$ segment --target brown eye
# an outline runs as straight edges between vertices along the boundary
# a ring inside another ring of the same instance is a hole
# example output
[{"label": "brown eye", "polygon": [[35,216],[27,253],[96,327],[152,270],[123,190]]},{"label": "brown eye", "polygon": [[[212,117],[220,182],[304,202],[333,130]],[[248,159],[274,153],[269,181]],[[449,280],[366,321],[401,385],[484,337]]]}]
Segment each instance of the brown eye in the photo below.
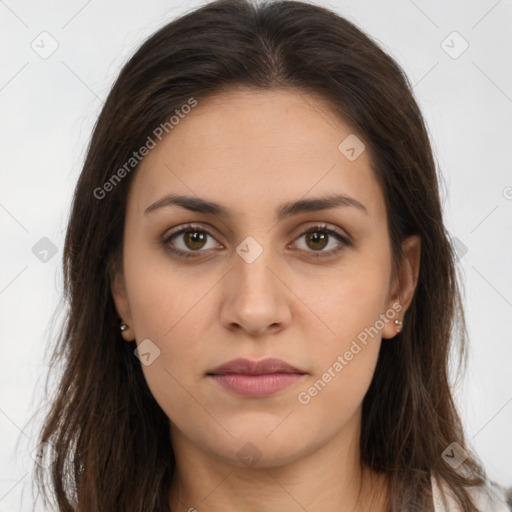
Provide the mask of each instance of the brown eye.
[{"label": "brown eye", "polygon": [[[304,244],[296,244],[300,249],[316,257],[326,257],[335,255],[346,247],[350,246],[351,242],[345,237],[336,231],[327,227],[328,226],[314,226],[300,236],[298,239],[304,238]],[[325,250],[325,248],[330,246],[330,250]]]},{"label": "brown eye", "polygon": [[184,235],[183,239],[186,246],[192,250],[196,250],[200,249],[205,245],[206,239],[208,235],[201,231],[186,231]]},{"label": "brown eye", "polygon": [[[215,241],[214,237],[207,230],[191,225],[185,226],[181,229],[172,233],[163,239],[162,243],[173,253],[183,257],[192,257],[196,256],[196,253],[206,252],[206,249],[214,248],[220,246]],[[211,238],[210,246],[208,246],[208,238]]]},{"label": "brown eye", "polygon": [[306,233],[306,243],[311,244],[308,246],[315,250],[320,250],[324,249],[328,242],[328,235],[317,231],[313,232]]},{"label": "brown eye", "polygon": [[[166,249],[179,257],[187,258],[194,257],[199,257],[201,253],[210,252],[206,249],[210,249],[222,247],[208,230],[194,225],[187,225],[165,237],[162,242]],[[325,226],[313,226],[299,237],[298,240],[304,238],[303,244],[297,244],[301,250],[312,256],[319,257],[326,257],[333,256],[345,248],[352,245],[348,239],[336,231]],[[208,246],[208,239],[211,239],[210,246]],[[324,250],[329,247],[331,250]]]}]

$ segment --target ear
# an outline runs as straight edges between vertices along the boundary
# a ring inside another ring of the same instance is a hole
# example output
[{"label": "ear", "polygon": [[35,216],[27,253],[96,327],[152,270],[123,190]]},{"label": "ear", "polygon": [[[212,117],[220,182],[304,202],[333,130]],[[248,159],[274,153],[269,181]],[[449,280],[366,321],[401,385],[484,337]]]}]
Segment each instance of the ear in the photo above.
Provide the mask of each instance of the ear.
[{"label": "ear", "polygon": [[387,306],[387,310],[394,311],[395,315],[390,321],[386,323],[382,331],[382,338],[391,339],[398,333],[400,325],[395,324],[395,320],[403,321],[404,316],[412,301],[417,283],[420,269],[421,239],[418,235],[411,235],[404,240],[402,244],[403,257],[400,265],[398,277],[393,282],[390,293],[390,297]]},{"label": "ear", "polygon": [[134,341],[135,337],[132,322],[132,316],[127,294],[123,270],[119,266],[118,264],[111,261],[109,266],[110,268],[109,275],[110,273],[111,292],[115,307],[116,310],[121,320],[121,322],[128,325],[128,329],[124,331],[120,331],[122,336],[125,341]]}]

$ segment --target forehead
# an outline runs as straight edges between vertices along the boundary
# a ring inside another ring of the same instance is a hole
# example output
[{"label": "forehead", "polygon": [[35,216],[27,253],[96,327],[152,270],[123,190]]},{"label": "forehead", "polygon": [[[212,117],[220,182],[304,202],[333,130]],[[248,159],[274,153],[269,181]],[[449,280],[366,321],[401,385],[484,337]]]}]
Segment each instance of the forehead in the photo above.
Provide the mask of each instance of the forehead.
[{"label": "forehead", "polygon": [[354,197],[365,205],[371,215],[385,214],[384,198],[373,172],[368,151],[364,150],[356,159],[349,159],[343,152],[345,141],[363,143],[362,139],[334,112],[327,101],[317,95],[292,89],[272,90],[259,90],[236,87],[198,100],[198,104],[188,114],[180,116],[179,121],[161,141],[156,140],[156,145],[139,165],[130,188],[129,204],[140,213],[153,201],[170,192],[184,193],[221,202],[242,215],[273,202],[277,205],[287,200],[336,193],[343,193]]}]

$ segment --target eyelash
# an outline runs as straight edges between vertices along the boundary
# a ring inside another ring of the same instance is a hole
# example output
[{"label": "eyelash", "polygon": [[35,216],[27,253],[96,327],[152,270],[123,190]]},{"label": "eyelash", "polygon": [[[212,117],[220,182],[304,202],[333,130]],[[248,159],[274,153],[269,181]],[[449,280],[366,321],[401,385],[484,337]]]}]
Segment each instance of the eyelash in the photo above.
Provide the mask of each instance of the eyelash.
[{"label": "eyelash", "polygon": [[[307,252],[311,252],[314,258],[332,257],[336,255],[346,247],[350,247],[352,244],[349,240],[338,232],[329,228],[325,225],[316,225],[309,228],[304,232],[299,235],[299,238],[313,232],[323,232],[333,236],[340,242],[340,246],[338,248],[328,251],[304,251]],[[177,231],[171,233],[162,240],[162,243],[166,249],[180,258],[196,258],[196,253],[207,252],[202,250],[192,251],[183,251],[172,247],[169,243],[172,239],[180,235],[189,231],[195,231],[205,233],[210,237],[215,238],[208,230],[200,226],[192,224],[188,224]],[[322,253],[327,253],[324,255],[320,254]]]}]

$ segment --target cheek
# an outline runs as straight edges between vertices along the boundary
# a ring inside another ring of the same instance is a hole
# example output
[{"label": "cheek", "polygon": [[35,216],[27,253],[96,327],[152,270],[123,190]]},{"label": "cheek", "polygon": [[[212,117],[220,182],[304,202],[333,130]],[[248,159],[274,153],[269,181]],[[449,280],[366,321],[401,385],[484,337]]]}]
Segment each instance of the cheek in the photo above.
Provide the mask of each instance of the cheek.
[{"label": "cheek", "polygon": [[[197,316],[197,312],[213,287],[218,280],[217,275],[195,266],[178,265],[163,249],[146,248],[132,245],[131,249],[127,245],[127,254],[131,254],[125,261],[127,291],[135,329],[139,338],[144,337],[163,341],[180,329],[182,324],[195,325],[190,319]],[[188,338],[194,339],[193,331]]]},{"label": "cheek", "polygon": [[207,301],[207,295],[214,282],[210,279],[199,279],[190,273],[179,272],[176,266],[162,263],[161,257],[158,261],[145,258],[141,251],[131,249],[132,257],[125,259],[126,283],[132,317],[133,327],[136,333],[137,345],[151,341],[151,349],[157,356],[146,366],[141,359],[142,369],[150,390],[161,407],[168,413],[175,410],[184,410],[191,405],[184,390],[200,371],[201,351],[204,336],[204,326],[197,320],[204,317],[203,308]]},{"label": "cheek", "polygon": [[390,260],[382,251],[383,256],[375,257],[376,251],[364,251],[354,256],[353,261],[346,260],[346,265],[331,274],[328,281],[313,295],[310,291],[308,304],[323,322],[323,328],[307,335],[314,344],[314,374],[307,386],[303,387],[304,399],[298,403],[307,403],[320,415],[325,415],[325,411],[334,406],[337,415],[353,414],[363,398],[371,382],[377,361],[381,342],[381,330],[390,320],[383,315],[385,312],[390,273]]},{"label": "cheek", "polygon": [[[328,439],[335,436],[345,428],[349,430],[356,428],[358,413],[360,411],[362,402],[371,382],[378,357],[378,350],[381,340],[375,339],[372,346],[368,348],[364,347],[357,348],[350,362],[343,353],[330,355],[328,364],[324,368],[324,372],[314,376],[310,380],[304,387],[299,390],[297,397],[296,418],[300,418],[305,430],[316,433],[323,439]],[[339,355],[342,359],[338,360]]]},{"label": "cheek", "polygon": [[[362,400],[372,379],[379,353],[381,341],[381,333],[383,326],[380,316],[382,312],[382,293],[376,293],[373,287],[349,286],[346,296],[340,290],[336,296],[340,301],[330,307],[330,315],[324,314],[325,322],[329,327],[329,334],[317,338],[314,347],[314,372],[309,382],[310,388],[302,387],[307,396],[304,401],[299,400],[299,403],[314,401],[316,407],[325,407],[324,412],[332,406],[336,408],[334,414],[352,414]],[[355,301],[352,291],[357,293]]]},{"label": "cheek", "polygon": [[198,319],[205,316],[202,309],[207,303],[203,293],[181,293],[177,287],[172,294],[168,289],[161,289],[157,284],[152,291],[150,283],[146,282],[147,286],[133,305],[134,317],[136,321],[137,343],[149,338],[158,348],[159,355],[151,365],[142,367],[146,380],[157,400],[175,401],[183,394],[184,388],[190,388],[189,384],[202,376],[204,361],[204,347],[209,344],[206,339],[205,328]]},{"label": "cheek", "polygon": [[203,376],[205,334],[204,329],[199,323],[192,320],[196,310],[193,305],[199,302],[194,295],[184,295],[178,301],[167,292],[150,294],[151,298],[145,301],[143,297],[134,305],[138,331],[137,344],[146,339],[150,339],[158,349],[158,355],[150,365],[142,365],[142,371],[152,395],[171,421],[186,429],[188,420],[192,416],[203,422],[207,420],[203,416],[205,412],[193,398],[195,385]]},{"label": "cheek", "polygon": [[344,425],[348,424],[360,406],[372,380],[378,358],[381,342],[382,321],[380,315],[384,312],[383,308],[386,292],[385,281],[377,272],[363,275],[346,273],[344,282],[338,284],[319,309],[319,313],[330,330],[324,329],[325,335],[308,337],[315,340],[314,351],[309,350],[313,357],[314,369],[311,376],[300,389],[297,396],[297,402],[308,426],[313,431],[326,430],[325,435],[332,435]]},{"label": "cheek", "polygon": [[312,286],[312,281],[300,288],[298,293],[307,298],[307,304],[322,323],[315,319],[316,340],[320,336],[320,346],[326,349],[331,355],[333,351],[346,351],[352,340],[363,334],[376,326],[377,330],[381,331],[383,326],[378,322],[381,314],[385,312],[387,300],[391,267],[389,258],[382,256],[376,259],[371,251],[362,251],[353,254],[344,261],[342,266],[334,270],[317,282],[317,286]]}]

